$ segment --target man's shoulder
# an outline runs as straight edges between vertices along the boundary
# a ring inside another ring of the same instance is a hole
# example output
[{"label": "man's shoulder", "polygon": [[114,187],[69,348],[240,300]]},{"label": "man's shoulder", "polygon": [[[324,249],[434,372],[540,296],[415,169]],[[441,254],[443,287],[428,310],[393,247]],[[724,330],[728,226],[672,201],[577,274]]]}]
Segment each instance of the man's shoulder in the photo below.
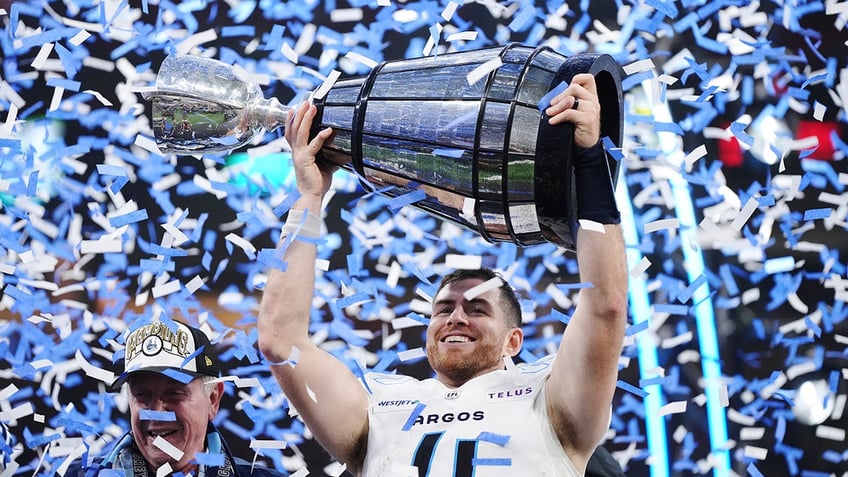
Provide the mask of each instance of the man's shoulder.
[{"label": "man's shoulder", "polygon": [[554,355],[547,355],[532,362],[523,362],[516,365],[516,369],[523,374],[547,374],[549,373],[554,360],[556,356]]},{"label": "man's shoulder", "polygon": [[61,476],[57,471],[54,477],[95,477],[99,475],[103,467],[99,461],[87,466],[84,466],[81,461],[75,461],[69,466]]},{"label": "man's shoulder", "polygon": [[369,385],[380,385],[391,386],[398,385],[421,382],[421,380],[415,378],[407,375],[400,374],[373,372],[365,374],[366,383]]}]

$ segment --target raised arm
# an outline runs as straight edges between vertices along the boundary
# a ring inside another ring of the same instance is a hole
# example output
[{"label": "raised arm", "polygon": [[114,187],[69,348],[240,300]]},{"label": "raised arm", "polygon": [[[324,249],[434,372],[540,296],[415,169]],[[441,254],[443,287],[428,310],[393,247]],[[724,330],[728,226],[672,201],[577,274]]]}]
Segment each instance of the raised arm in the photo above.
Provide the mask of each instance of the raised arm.
[{"label": "raised arm", "polygon": [[[554,426],[565,449],[577,466],[584,465],[608,428],[612,401],[618,374],[618,363],[626,327],[627,275],[624,245],[617,208],[602,146],[599,142],[600,126],[600,109],[594,77],[588,73],[575,76],[567,89],[555,98],[547,112],[553,123],[572,122],[575,126],[575,144],[579,151],[575,156],[578,219],[587,219],[603,226],[603,232],[580,226],[576,240],[576,249],[580,281],[592,285],[581,289],[575,312],[564,333],[547,386],[548,407]],[[575,100],[580,104],[574,108]]]},{"label": "raised arm", "polygon": [[[364,387],[343,363],[318,347],[310,339],[308,328],[314,290],[317,246],[313,243],[295,239],[290,242],[283,257],[287,264],[286,270],[271,269],[269,273],[258,316],[259,346],[262,353],[272,364],[272,371],[289,400],[318,440],[330,454],[355,474],[361,468],[368,427],[367,409],[368,401]],[[316,113],[315,106],[305,103],[287,118],[286,137],[292,148],[293,160],[300,197],[289,212],[284,234],[298,227],[301,235],[315,237],[320,230],[323,199],[331,183],[331,171],[321,171],[314,158],[333,131],[324,129],[310,143],[309,130]]]}]

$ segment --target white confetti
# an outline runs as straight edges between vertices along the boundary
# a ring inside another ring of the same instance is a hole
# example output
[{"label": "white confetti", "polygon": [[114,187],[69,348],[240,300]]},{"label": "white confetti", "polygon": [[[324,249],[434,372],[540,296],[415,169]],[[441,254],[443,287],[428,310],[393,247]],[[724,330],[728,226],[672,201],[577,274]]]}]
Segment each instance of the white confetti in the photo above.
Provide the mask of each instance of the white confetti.
[{"label": "white confetti", "polygon": [[631,278],[636,278],[642,275],[650,266],[652,262],[648,258],[643,256],[638,264],[631,269],[629,273]]},{"label": "white confetti", "polygon": [[693,338],[693,331],[688,331],[686,332],[674,337],[663,339],[661,343],[661,348],[666,349],[674,348],[683,344],[691,342]]},{"label": "white confetti", "polygon": [[398,352],[398,358],[401,362],[405,362],[425,357],[426,354],[423,348],[418,347],[411,349],[407,350]]},{"label": "white confetti", "polygon": [[70,43],[76,46],[80,45],[92,35],[84,30],[82,30],[79,32],[70,39]]},{"label": "white confetti", "polygon": [[661,230],[666,230],[675,229],[679,228],[680,224],[679,219],[661,219],[650,222],[644,225],[644,234],[652,233]]},{"label": "white confetti", "polygon": [[250,448],[255,449],[285,449],[287,446],[287,442],[280,440],[261,440],[251,439],[250,444]]},{"label": "white confetti", "polygon": [[707,150],[706,146],[702,144],[685,156],[684,161],[685,166],[687,171],[691,171],[693,165],[699,160],[707,155]]},{"label": "white confetti", "polygon": [[154,286],[152,290],[153,296],[155,298],[159,298],[170,295],[176,293],[180,291],[181,287],[180,281],[177,278],[168,282]]},{"label": "white confetti", "polygon": [[380,64],[376,61],[361,54],[357,53],[353,51],[350,51],[345,54],[345,58],[350,59],[364,65],[369,68],[373,68]]},{"label": "white confetti", "polygon": [[80,367],[85,373],[86,375],[90,377],[111,385],[115,381],[115,376],[113,372],[102,369],[89,363],[85,358],[80,350],[76,350],[75,358]]},{"label": "white confetti", "polygon": [[581,228],[588,231],[605,234],[606,232],[604,225],[598,222],[587,219],[579,219],[578,222]]},{"label": "white confetti", "polygon": [[768,449],[760,447],[752,446],[746,446],[743,448],[745,457],[754,459],[759,460],[765,460],[768,455]]},{"label": "white confetti", "polygon": [[744,225],[753,214],[758,207],[759,203],[755,198],[750,197],[743,208],[734,220],[732,221],[731,226],[734,230],[740,231]]},{"label": "white confetti", "polygon": [[391,322],[392,326],[395,330],[399,330],[414,327],[427,326],[419,321],[409,317],[400,317],[392,320]]},{"label": "white confetti", "polygon": [[468,255],[448,254],[445,259],[445,265],[450,268],[457,269],[466,269],[471,270],[479,268],[482,266],[482,256],[476,255]]},{"label": "white confetti", "polygon": [[357,22],[363,20],[363,12],[361,8],[335,8],[330,13],[330,19],[332,23],[349,22]]},{"label": "white confetti", "polygon": [[445,7],[442,11],[440,15],[445,21],[450,22],[457,9],[461,4],[457,3],[451,0]]},{"label": "white confetti", "polygon": [[341,75],[341,72],[337,70],[333,70],[327,77],[321,85],[314,93],[313,97],[317,99],[323,99]]},{"label": "white confetti", "polygon": [[[156,469],[156,477],[165,477],[171,474],[172,474],[173,470],[171,465],[170,464],[166,462]],[[154,443],[155,445],[155,440]]]},{"label": "white confetti", "polygon": [[820,438],[827,439],[840,442],[845,441],[846,437],[846,430],[844,429],[831,426],[821,425],[816,426],[815,436]]},{"label": "white confetti", "polygon": [[687,401],[675,401],[667,404],[661,407],[657,415],[659,417],[660,417],[672,414],[680,414],[685,412],[687,407]]},{"label": "white confetti", "polygon": [[246,239],[234,233],[231,233],[226,235],[225,239],[230,242],[234,244],[243,250],[250,255],[252,255],[256,252],[256,248]]},{"label": "white confetti", "polygon": [[38,53],[33,60],[30,65],[32,67],[37,70],[43,70],[46,62],[50,55],[53,50],[53,43],[46,43],[41,46]]},{"label": "white confetti", "polygon": [[214,28],[210,28],[204,31],[196,33],[190,36],[176,45],[176,50],[178,54],[187,54],[196,47],[209,42],[216,40],[218,37],[216,30]]},{"label": "white confetti", "polygon": [[497,69],[503,65],[503,62],[500,57],[496,57],[478,66],[467,75],[466,80],[469,85],[472,85],[476,83],[493,71]]},{"label": "white confetti", "polygon": [[194,293],[201,288],[204,284],[203,278],[199,276],[194,276],[185,286],[189,292]]},{"label": "white confetti", "polygon": [[653,70],[654,64],[651,59],[644,59],[642,60],[638,60],[631,63],[623,66],[623,70],[626,75],[632,75],[636,73]]},{"label": "white confetti", "polygon": [[494,277],[484,282],[470,288],[463,293],[463,296],[466,300],[471,301],[475,299],[481,295],[493,290],[495,290],[504,285],[504,283],[502,279],[498,277]]},{"label": "white confetti", "polygon": [[473,41],[477,39],[478,35],[478,31],[467,31],[461,32],[453,33],[447,36],[445,41],[449,43],[457,41]]},{"label": "white confetti", "polygon": [[80,245],[80,253],[85,254],[96,253],[94,254],[113,253],[119,253],[123,251],[124,242],[120,238],[106,237],[104,239],[96,240],[83,240]]}]

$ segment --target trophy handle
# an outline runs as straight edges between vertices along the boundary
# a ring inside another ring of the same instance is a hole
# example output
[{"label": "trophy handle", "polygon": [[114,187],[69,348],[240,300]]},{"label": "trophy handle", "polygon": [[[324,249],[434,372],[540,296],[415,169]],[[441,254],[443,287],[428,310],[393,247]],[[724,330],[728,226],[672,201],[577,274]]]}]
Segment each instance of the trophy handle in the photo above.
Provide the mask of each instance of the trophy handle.
[{"label": "trophy handle", "polygon": [[[549,241],[573,250],[576,246],[577,217],[576,212],[576,185],[573,167],[574,144],[573,139],[573,125],[569,123],[551,127],[544,114],[539,129],[539,140],[536,157],[536,205],[542,235]],[[621,147],[623,139],[623,94],[621,86],[622,69],[609,54],[582,54],[569,57],[563,62],[555,77],[554,86],[563,82],[570,83],[576,74],[587,73],[594,75],[601,109],[601,124],[600,139],[609,138],[617,147]],[[615,187],[621,164],[605,151],[610,179]]]},{"label": "trophy handle", "polygon": [[[341,153],[336,149],[332,147],[333,143],[336,139],[337,130],[334,130],[334,134],[328,139],[325,145],[316,156],[316,163],[321,170],[327,172],[334,170],[336,168],[341,168],[350,172],[354,172],[351,155]],[[309,136],[310,140],[318,135],[320,131],[328,126],[323,122],[324,104],[320,101],[315,103],[317,110],[316,115],[311,127]]]}]

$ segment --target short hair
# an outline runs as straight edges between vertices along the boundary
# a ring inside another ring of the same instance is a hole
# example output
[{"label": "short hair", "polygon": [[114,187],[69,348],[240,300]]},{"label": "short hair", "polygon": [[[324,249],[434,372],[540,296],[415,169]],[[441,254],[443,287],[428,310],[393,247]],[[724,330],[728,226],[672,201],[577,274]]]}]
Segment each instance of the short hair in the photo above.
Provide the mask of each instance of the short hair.
[{"label": "short hair", "polygon": [[[198,380],[202,381],[204,392],[208,394],[212,393],[220,379],[212,376],[200,376],[192,379],[189,383]],[[128,379],[122,383],[118,389],[126,395],[128,391],[130,383],[130,379]]]},{"label": "short hair", "polygon": [[516,292],[503,277],[492,269],[484,268],[477,269],[459,269],[448,274],[443,277],[436,291],[436,296],[444,288],[449,285],[456,282],[472,279],[479,279],[487,281],[493,278],[501,279],[502,285],[498,287],[500,296],[500,300],[507,319],[507,324],[513,327],[520,327],[522,323],[520,304]]},{"label": "short hair", "polygon": [[207,394],[211,394],[217,385],[218,382],[220,382],[219,379],[211,376],[205,376],[198,378],[203,380],[204,389]]}]

